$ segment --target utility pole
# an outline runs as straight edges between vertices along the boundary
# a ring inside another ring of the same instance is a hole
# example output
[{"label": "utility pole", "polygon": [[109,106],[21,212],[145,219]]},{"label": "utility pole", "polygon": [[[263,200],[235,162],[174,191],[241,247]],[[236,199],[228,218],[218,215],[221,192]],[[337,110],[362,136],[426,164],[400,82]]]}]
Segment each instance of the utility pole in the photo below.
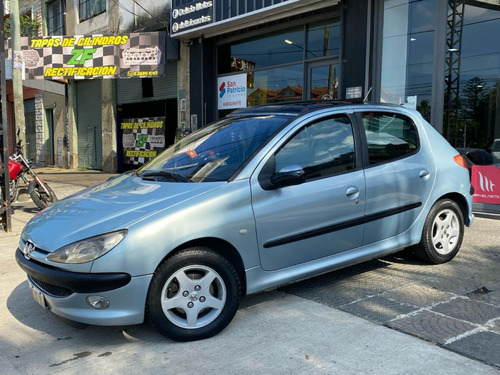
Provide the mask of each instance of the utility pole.
[{"label": "utility pole", "polygon": [[[26,135],[23,94],[23,85],[22,81],[23,77],[21,45],[20,36],[21,35],[20,28],[20,17],[18,0],[10,0],[11,39],[12,39],[13,85],[14,107],[14,115],[16,127],[20,128],[19,138],[16,141],[22,140],[23,152],[26,156]],[[16,56],[18,57],[17,62],[16,61]]]},{"label": "utility pole", "polygon": [[2,124],[0,133],[0,161],[2,161],[0,168],[0,179],[2,196],[0,196],[0,201],[2,204],[0,208],[0,220],[2,228],[7,232],[11,232],[11,213],[10,188],[8,167],[9,147],[9,128],[7,112],[6,78],[5,75],[5,44],[4,23],[4,1],[0,0],[0,78],[1,100]]}]

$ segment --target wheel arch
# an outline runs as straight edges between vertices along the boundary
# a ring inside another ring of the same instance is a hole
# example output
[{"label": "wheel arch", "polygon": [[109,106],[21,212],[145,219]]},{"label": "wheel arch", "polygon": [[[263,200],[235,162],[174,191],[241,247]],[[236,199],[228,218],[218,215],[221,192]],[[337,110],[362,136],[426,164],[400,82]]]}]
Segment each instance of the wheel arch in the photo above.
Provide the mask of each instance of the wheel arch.
[{"label": "wheel arch", "polygon": [[437,200],[436,201],[436,202],[443,199],[449,199],[455,202],[459,207],[462,213],[463,219],[466,226],[468,226],[471,224],[469,218],[469,209],[468,204],[466,199],[462,194],[458,193],[451,193],[444,195]]},{"label": "wheel arch", "polygon": [[210,237],[205,237],[192,240],[182,244],[177,247],[170,252],[167,255],[158,266],[170,257],[183,250],[192,247],[200,246],[201,247],[207,247],[225,257],[229,261],[231,262],[236,269],[240,278],[242,286],[242,295],[246,295],[246,281],[244,263],[237,249],[231,244],[223,239]]}]

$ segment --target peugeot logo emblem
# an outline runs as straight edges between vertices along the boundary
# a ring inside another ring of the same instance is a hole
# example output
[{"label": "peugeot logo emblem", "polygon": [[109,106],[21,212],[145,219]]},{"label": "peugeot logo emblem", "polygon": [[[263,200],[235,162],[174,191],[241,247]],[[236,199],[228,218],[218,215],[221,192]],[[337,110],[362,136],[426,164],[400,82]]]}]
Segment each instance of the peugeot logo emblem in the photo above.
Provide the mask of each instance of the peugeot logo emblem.
[{"label": "peugeot logo emblem", "polygon": [[30,260],[32,254],[35,249],[35,245],[33,243],[29,242],[27,242],[23,250],[24,257],[28,260]]}]

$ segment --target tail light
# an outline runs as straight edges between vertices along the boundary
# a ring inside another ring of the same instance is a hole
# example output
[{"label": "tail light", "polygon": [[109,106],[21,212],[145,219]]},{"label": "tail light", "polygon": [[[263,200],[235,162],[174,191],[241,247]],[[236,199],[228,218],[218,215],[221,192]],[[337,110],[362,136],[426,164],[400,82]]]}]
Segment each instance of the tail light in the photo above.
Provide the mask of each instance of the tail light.
[{"label": "tail light", "polygon": [[469,169],[467,164],[463,156],[459,154],[458,154],[452,158],[454,159],[454,160],[457,164],[466,169]]}]

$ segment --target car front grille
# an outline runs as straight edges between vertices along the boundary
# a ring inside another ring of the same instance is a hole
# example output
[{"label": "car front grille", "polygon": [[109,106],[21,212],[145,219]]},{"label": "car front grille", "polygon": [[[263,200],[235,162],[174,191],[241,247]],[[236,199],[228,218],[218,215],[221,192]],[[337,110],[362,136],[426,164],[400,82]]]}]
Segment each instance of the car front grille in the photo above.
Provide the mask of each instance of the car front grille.
[{"label": "car front grille", "polygon": [[46,293],[53,296],[58,297],[67,297],[73,294],[74,293],[70,289],[50,284],[31,277],[30,278],[31,282],[37,286],[40,289]]}]

